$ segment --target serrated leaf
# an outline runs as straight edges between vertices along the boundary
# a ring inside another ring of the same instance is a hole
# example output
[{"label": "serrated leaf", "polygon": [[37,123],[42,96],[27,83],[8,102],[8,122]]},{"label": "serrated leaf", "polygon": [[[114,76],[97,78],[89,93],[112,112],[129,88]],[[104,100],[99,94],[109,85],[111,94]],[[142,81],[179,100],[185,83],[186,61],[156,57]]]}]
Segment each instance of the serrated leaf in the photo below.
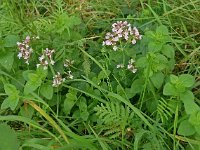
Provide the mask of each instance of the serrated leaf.
[{"label": "serrated leaf", "polygon": [[200,126],[200,111],[196,111],[198,112],[195,112],[190,115],[189,122],[194,126]]},{"label": "serrated leaf", "polygon": [[11,95],[18,95],[19,93],[19,92],[14,85],[10,84],[6,84],[4,85],[4,89],[6,93],[6,94],[10,96]]},{"label": "serrated leaf", "polygon": [[175,51],[173,47],[172,46],[167,44],[168,45],[164,45],[162,48],[162,52],[166,57],[171,58],[173,59],[175,55]]},{"label": "serrated leaf", "polygon": [[190,87],[194,85],[195,81],[195,79],[192,75],[188,74],[183,74],[181,75],[180,75],[179,79],[182,84],[186,87]]},{"label": "serrated leaf", "polygon": [[163,90],[163,94],[166,95],[172,95],[176,96],[178,94],[177,91],[178,90],[174,87],[175,86],[170,83],[166,83]]},{"label": "serrated leaf", "polygon": [[5,53],[1,53],[0,58],[0,64],[8,71],[10,71],[12,68],[13,63],[14,59],[14,53],[12,52],[7,52]]},{"label": "serrated leaf", "polygon": [[180,100],[182,100],[184,104],[185,110],[187,114],[192,114],[198,111],[199,110],[200,110],[199,106],[194,102],[194,96],[192,92],[191,91],[187,91],[185,92],[180,94]]},{"label": "serrated leaf", "polygon": [[42,69],[44,68],[40,66],[40,67],[37,68],[36,73],[41,79],[45,79],[47,75],[48,71],[49,70]]},{"label": "serrated leaf", "polygon": [[106,70],[106,74],[103,70],[98,74],[98,78],[99,80],[107,78],[110,74],[112,72],[110,70]]},{"label": "serrated leaf", "polygon": [[146,57],[143,57],[139,58],[136,62],[136,67],[138,67],[145,68],[148,64],[148,62]]},{"label": "serrated leaf", "polygon": [[176,84],[178,82],[179,78],[176,76],[172,74],[171,73],[170,78],[171,83]]},{"label": "serrated leaf", "polygon": [[30,79],[28,77],[29,73],[35,73],[35,71],[33,70],[26,70],[24,71],[23,71],[22,75],[25,80],[28,81]]},{"label": "serrated leaf", "polygon": [[69,93],[67,95],[66,93],[66,98],[64,102],[64,112],[68,115],[69,115],[72,108],[76,102],[77,100],[77,96],[75,94]]},{"label": "serrated leaf", "polygon": [[135,80],[134,80],[131,86],[131,91],[135,93],[139,93],[142,92],[142,91],[144,87],[143,86],[144,84],[144,80],[142,79],[137,79]]},{"label": "serrated leaf", "polygon": [[40,90],[40,94],[46,98],[50,100],[53,96],[53,88],[51,84],[46,83],[42,85],[41,84]]},{"label": "serrated leaf", "polygon": [[188,120],[185,120],[181,122],[178,129],[178,134],[184,136],[190,136],[194,134],[196,132],[194,127],[190,124]]},{"label": "serrated leaf", "polygon": [[161,50],[163,45],[164,44],[159,42],[153,41],[149,43],[148,46],[148,50],[153,52],[157,52]]},{"label": "serrated leaf", "polygon": [[18,104],[19,100],[19,96],[17,95],[12,95],[8,97],[3,101],[3,103],[1,105],[1,109],[6,109],[10,107],[12,111],[14,111]]},{"label": "serrated leaf", "polygon": [[151,75],[151,78],[150,78],[154,86],[158,89],[162,86],[164,79],[164,74],[161,72],[156,72],[158,73],[154,73],[152,77]]},{"label": "serrated leaf", "polygon": [[23,116],[27,118],[32,118],[33,114],[34,114],[34,110],[33,107],[32,107],[29,105],[25,105],[21,107],[20,106],[20,110],[19,115]]},{"label": "serrated leaf", "polygon": [[34,91],[41,85],[42,81],[40,77],[36,74],[32,73],[29,73],[28,76],[28,80],[26,84],[25,83],[24,92],[25,96],[26,95]]},{"label": "serrated leaf", "polygon": [[19,39],[19,37],[15,35],[9,35],[5,37],[4,42],[4,47],[12,47],[16,46]]},{"label": "serrated leaf", "polygon": [[157,33],[165,35],[168,35],[169,34],[168,29],[166,26],[162,25],[158,27],[157,26],[156,33]]},{"label": "serrated leaf", "polygon": [[0,124],[0,134],[1,132],[0,141],[0,149],[3,150],[18,150],[20,145],[19,140],[18,141],[17,136],[14,130],[11,129],[8,125],[4,124]]},{"label": "serrated leaf", "polygon": [[88,121],[87,120],[89,116],[89,112],[87,111],[83,111],[81,113],[80,111],[80,116],[84,121]]}]

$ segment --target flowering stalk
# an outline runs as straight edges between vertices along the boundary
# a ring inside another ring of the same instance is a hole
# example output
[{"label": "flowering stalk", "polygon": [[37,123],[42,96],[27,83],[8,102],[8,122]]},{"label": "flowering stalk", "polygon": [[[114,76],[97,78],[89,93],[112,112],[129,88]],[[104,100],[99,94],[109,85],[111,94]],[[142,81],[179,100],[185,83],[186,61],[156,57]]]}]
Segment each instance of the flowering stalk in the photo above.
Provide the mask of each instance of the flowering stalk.
[{"label": "flowering stalk", "polygon": [[52,86],[55,87],[57,87],[62,84],[65,80],[65,78],[62,78],[61,74],[59,73],[61,72],[57,72],[57,73],[53,78],[53,82]]},{"label": "flowering stalk", "polygon": [[66,75],[67,73],[67,78],[69,79],[73,79],[73,76],[71,71],[70,68],[74,63],[74,60],[65,59],[64,66],[65,67],[69,70],[67,71]]},{"label": "flowering stalk", "polygon": [[53,53],[55,53],[55,52],[54,48],[53,50],[51,50],[47,48],[43,51],[43,53],[39,58],[40,64],[37,64],[37,69],[41,64],[41,67],[42,65],[45,70],[48,68],[48,64],[50,63],[52,65],[56,64],[55,63],[55,61],[53,59]]},{"label": "flowering stalk", "polygon": [[127,68],[129,70],[133,73],[136,73],[137,71],[137,70],[134,65],[135,61],[132,59],[130,59],[128,63]]},{"label": "flowering stalk", "polygon": [[23,42],[17,42],[18,47],[19,51],[18,55],[17,55],[19,59],[23,58],[25,61],[25,63],[29,65],[29,60],[31,55],[33,51],[33,50],[30,46],[30,38],[31,40],[30,36],[27,36]]},{"label": "flowering stalk", "polygon": [[136,44],[137,40],[141,40],[142,37],[139,32],[137,28],[135,27],[133,27],[132,29],[131,24],[130,24],[126,21],[122,22],[124,21],[119,21],[117,22],[112,24],[112,32],[110,32],[106,33],[105,40],[104,42],[103,40],[103,45],[112,46],[113,50],[116,51],[118,50],[118,45],[120,45],[120,42],[124,40],[125,41],[131,41],[131,44]]}]

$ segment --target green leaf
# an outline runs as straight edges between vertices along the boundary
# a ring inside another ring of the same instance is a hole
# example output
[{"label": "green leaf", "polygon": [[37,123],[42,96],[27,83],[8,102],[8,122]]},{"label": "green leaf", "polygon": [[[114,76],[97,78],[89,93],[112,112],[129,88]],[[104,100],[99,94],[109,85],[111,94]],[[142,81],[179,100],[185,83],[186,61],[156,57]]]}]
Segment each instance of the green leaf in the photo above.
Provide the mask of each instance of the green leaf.
[{"label": "green leaf", "polygon": [[25,70],[27,71],[23,71],[22,75],[25,80],[28,81],[29,80],[28,75],[31,73],[35,73],[35,71],[33,70]]},{"label": "green leaf", "polygon": [[198,112],[195,112],[190,115],[189,122],[194,126],[200,126],[200,111],[196,111]]},{"label": "green leaf", "polygon": [[188,74],[183,74],[181,75],[180,75],[179,79],[181,83],[182,81],[182,84],[186,87],[190,87],[194,85],[195,81],[195,79],[192,75]]},{"label": "green leaf", "polygon": [[193,102],[194,100],[194,96],[192,92],[188,90],[185,92],[180,94],[180,99],[184,102],[188,102],[186,101]]},{"label": "green leaf", "polygon": [[148,65],[148,61],[146,57],[140,57],[136,62],[136,67],[144,68]]},{"label": "green leaf", "polygon": [[144,87],[143,88],[144,84],[144,80],[142,79],[137,79],[135,80],[134,80],[131,86],[131,92],[136,93],[134,94],[142,92]]},{"label": "green leaf", "polygon": [[162,25],[158,27],[157,26],[156,33],[158,33],[164,35],[169,35],[168,28],[166,26]]},{"label": "green leaf", "polygon": [[78,107],[79,105],[79,110],[82,111],[88,110],[87,109],[86,98],[82,97],[81,96],[79,104]]},{"label": "green leaf", "polygon": [[21,107],[20,106],[20,110],[19,115],[23,116],[27,118],[30,118],[31,119],[34,113],[34,111],[33,107],[32,107],[29,105],[25,105]]},{"label": "green leaf", "polygon": [[172,95],[177,96],[178,94],[177,89],[174,87],[175,86],[170,83],[166,83],[163,90],[163,94],[166,95]]},{"label": "green leaf", "polygon": [[171,58],[173,59],[175,55],[175,51],[173,47],[172,46],[167,44],[168,45],[164,45],[162,49],[162,52],[166,57]]},{"label": "green leaf", "polygon": [[11,129],[8,125],[4,124],[0,124],[0,134],[1,132],[0,141],[0,149],[3,150],[18,150],[20,145],[19,140],[18,141],[17,136],[14,130]]},{"label": "green leaf", "polygon": [[107,76],[104,71],[103,70],[98,74],[98,78],[99,80],[107,78],[108,75],[109,76],[111,72],[110,70],[106,70]]},{"label": "green leaf", "polygon": [[1,53],[0,58],[0,64],[8,71],[10,71],[12,67],[14,59],[14,53],[12,52],[7,52],[5,53]]},{"label": "green leaf", "polygon": [[164,44],[159,42],[153,41],[151,41],[148,45],[148,50],[153,52],[157,52],[161,50],[163,45]]},{"label": "green leaf", "polygon": [[42,85],[41,84],[40,90],[40,94],[45,97],[45,98],[50,100],[53,96],[53,88],[51,84],[46,83]]},{"label": "green leaf", "polygon": [[178,134],[184,136],[190,136],[194,134],[196,132],[194,127],[192,126],[188,120],[185,120],[181,122],[178,129]]},{"label": "green leaf", "polygon": [[192,114],[198,111],[199,110],[200,110],[198,105],[194,102],[194,96],[192,92],[188,90],[188,91],[185,92],[180,94],[180,100],[182,100],[184,104],[185,110],[187,114]]},{"label": "green leaf", "polygon": [[19,96],[17,95],[12,95],[8,97],[3,101],[3,103],[1,105],[1,109],[6,109],[10,107],[12,111],[14,111],[18,104],[19,100]]},{"label": "green leaf", "polygon": [[72,108],[76,102],[77,101],[77,97],[76,94],[72,93],[67,93],[66,96],[66,98],[64,102],[64,112],[68,115],[69,115]]},{"label": "green leaf", "polygon": [[25,96],[26,95],[34,91],[41,85],[42,81],[40,77],[36,74],[32,73],[29,73],[28,76],[28,80],[26,84],[25,83],[24,92]]},{"label": "green leaf", "polygon": [[158,73],[154,73],[153,76],[150,77],[151,80],[154,86],[158,89],[162,86],[164,79],[164,74],[161,72],[156,72]]},{"label": "green leaf", "polygon": [[4,89],[6,93],[6,94],[10,96],[11,95],[18,95],[19,93],[19,92],[14,85],[10,84],[6,84],[4,85]]},{"label": "green leaf", "polygon": [[179,78],[176,76],[172,74],[171,73],[170,78],[171,83],[176,84],[178,82]]},{"label": "green leaf", "polygon": [[10,107],[12,109],[10,110],[14,110],[17,106],[19,101],[19,95],[20,91],[18,91],[14,85],[10,84],[5,84],[4,87],[4,89],[6,93],[8,96],[3,102],[1,106],[1,109],[5,109]]},{"label": "green leaf", "polygon": [[81,113],[80,111],[80,116],[84,121],[88,121],[87,120],[89,116],[89,112],[87,111],[83,111]]},{"label": "green leaf", "polygon": [[5,37],[4,42],[4,47],[13,47],[17,45],[17,43],[19,40],[18,36],[14,35],[9,35]]},{"label": "green leaf", "polygon": [[43,69],[43,67],[41,66],[37,68],[36,73],[41,79],[45,79],[47,75],[48,71],[48,70]]},{"label": "green leaf", "polygon": [[74,27],[72,26],[79,25],[81,23],[81,19],[79,17],[75,16],[71,16],[70,18],[70,22],[68,24],[69,27]]}]

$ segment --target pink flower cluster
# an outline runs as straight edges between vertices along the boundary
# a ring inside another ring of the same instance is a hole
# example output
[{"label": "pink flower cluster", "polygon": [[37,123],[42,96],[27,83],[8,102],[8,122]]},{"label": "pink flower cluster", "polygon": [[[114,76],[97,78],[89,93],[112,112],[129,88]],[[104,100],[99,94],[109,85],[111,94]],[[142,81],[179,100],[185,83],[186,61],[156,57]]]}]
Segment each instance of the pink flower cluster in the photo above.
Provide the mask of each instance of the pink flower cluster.
[{"label": "pink flower cluster", "polygon": [[141,40],[142,37],[139,32],[137,28],[135,27],[133,27],[132,29],[131,24],[130,24],[126,21],[122,22],[124,21],[119,21],[117,22],[112,24],[112,32],[108,32],[105,37],[105,41],[103,41],[103,45],[112,46],[113,46],[113,50],[116,51],[118,49],[117,44],[117,42],[119,42],[123,40],[127,41],[131,41],[131,42],[133,45],[137,43],[136,42],[137,40]]},{"label": "pink flower cluster", "polygon": [[[134,65],[135,61],[132,59],[130,59],[128,63],[127,68],[129,70],[133,73],[136,73],[137,71],[137,70]],[[117,69],[124,68],[124,64],[118,64],[116,67]]]},{"label": "pink flower cluster", "polygon": [[52,86],[55,87],[57,87],[62,84],[65,80],[65,78],[62,78],[61,74],[59,73],[61,72],[57,72],[57,73],[53,78],[53,82]]},{"label": "pink flower cluster", "polygon": [[[58,87],[60,85],[67,79],[63,78],[62,77],[60,73],[61,72],[56,72],[58,73],[53,77],[53,82],[52,86],[54,87]],[[69,79],[73,79],[73,74],[72,76],[71,71],[67,71],[67,78]]]},{"label": "pink flower cluster", "polygon": [[65,67],[69,67],[73,65],[74,61],[74,60],[65,59],[64,64]]},{"label": "pink flower cluster", "polygon": [[17,55],[19,59],[23,58],[25,61],[25,63],[29,65],[29,61],[31,54],[33,51],[33,50],[30,46],[30,38],[31,40],[30,36],[27,36],[24,41],[20,42],[17,42],[17,44],[19,51],[18,55]]},{"label": "pink flower cluster", "polygon": [[55,61],[53,59],[53,53],[55,53],[55,52],[54,48],[53,50],[51,50],[47,48],[43,51],[43,53],[39,58],[40,64],[37,64],[37,69],[40,65],[43,66],[45,70],[48,68],[48,64],[50,63],[52,65],[56,64],[55,63]]},{"label": "pink flower cluster", "polygon": [[136,73],[137,71],[137,70],[134,65],[135,61],[132,59],[130,59],[128,63],[127,69],[131,71],[132,73]]},{"label": "pink flower cluster", "polygon": [[66,75],[67,73],[67,78],[69,79],[73,79],[73,76],[71,71],[70,68],[74,63],[74,60],[65,59],[64,66],[65,67],[69,70],[67,71]]}]

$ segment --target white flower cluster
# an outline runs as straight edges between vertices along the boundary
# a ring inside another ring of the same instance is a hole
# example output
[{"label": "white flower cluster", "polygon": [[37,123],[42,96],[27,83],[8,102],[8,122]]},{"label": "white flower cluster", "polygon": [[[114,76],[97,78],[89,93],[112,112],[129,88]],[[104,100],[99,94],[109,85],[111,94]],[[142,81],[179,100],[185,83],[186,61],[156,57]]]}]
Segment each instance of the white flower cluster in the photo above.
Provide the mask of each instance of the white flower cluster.
[{"label": "white flower cluster", "polygon": [[42,65],[45,70],[48,68],[48,64],[50,63],[52,65],[56,64],[55,63],[55,61],[53,59],[53,53],[55,53],[55,52],[54,48],[53,50],[51,50],[47,48],[43,51],[43,53],[39,58],[40,64],[37,64],[37,69],[41,64],[41,67]]},{"label": "white flower cluster", "polygon": [[69,79],[73,79],[73,76],[71,71],[67,71],[67,78]]},{"label": "white flower cluster", "polygon": [[142,37],[139,32],[137,28],[135,27],[133,27],[132,29],[131,24],[130,24],[126,21],[122,22],[124,21],[119,21],[117,22],[112,24],[112,32],[108,32],[105,37],[105,41],[103,41],[103,45],[112,46],[113,46],[113,50],[116,51],[118,49],[117,44],[117,42],[120,42],[121,40],[130,41],[133,45],[137,43],[136,42],[137,40],[141,40]]},{"label": "white flower cluster", "polygon": [[122,64],[118,64],[116,67],[117,69],[122,68],[124,68],[124,65]]},{"label": "white flower cluster", "polygon": [[65,78],[62,78],[61,74],[59,73],[61,72],[57,72],[57,73],[53,78],[53,82],[52,86],[55,87],[57,87],[62,84],[65,80]]},{"label": "white flower cluster", "polygon": [[[62,77],[60,73],[61,72],[56,72],[58,73],[53,77],[53,82],[52,86],[54,87],[58,87],[60,85],[67,79],[63,78]],[[67,78],[69,79],[73,79],[73,74],[72,76],[71,71],[67,71]]]},{"label": "white flower cluster", "polygon": [[30,36],[27,36],[23,42],[17,42],[18,48],[19,48],[19,52],[17,56],[18,56],[19,59],[23,58],[25,61],[25,63],[29,65],[29,61],[31,54],[33,51],[33,50],[30,46],[30,38],[31,40]]},{"label": "white flower cluster", "polygon": [[130,59],[128,63],[127,69],[131,71],[132,73],[136,73],[137,71],[137,70],[134,65],[135,61],[132,59]]},{"label": "white flower cluster", "polygon": [[64,64],[65,67],[69,67],[73,65],[74,64],[74,60],[65,59]]},{"label": "white flower cluster", "polygon": [[74,63],[74,60],[65,59],[64,63],[64,67],[66,67],[68,69],[67,74],[67,78],[69,79],[73,79],[73,76],[71,71],[70,68]]},{"label": "white flower cluster", "polygon": [[[136,73],[137,71],[137,70],[134,65],[135,61],[132,59],[130,59],[128,63],[127,68],[129,70],[133,73]],[[124,68],[124,64],[118,64],[116,67],[117,69]]]}]

